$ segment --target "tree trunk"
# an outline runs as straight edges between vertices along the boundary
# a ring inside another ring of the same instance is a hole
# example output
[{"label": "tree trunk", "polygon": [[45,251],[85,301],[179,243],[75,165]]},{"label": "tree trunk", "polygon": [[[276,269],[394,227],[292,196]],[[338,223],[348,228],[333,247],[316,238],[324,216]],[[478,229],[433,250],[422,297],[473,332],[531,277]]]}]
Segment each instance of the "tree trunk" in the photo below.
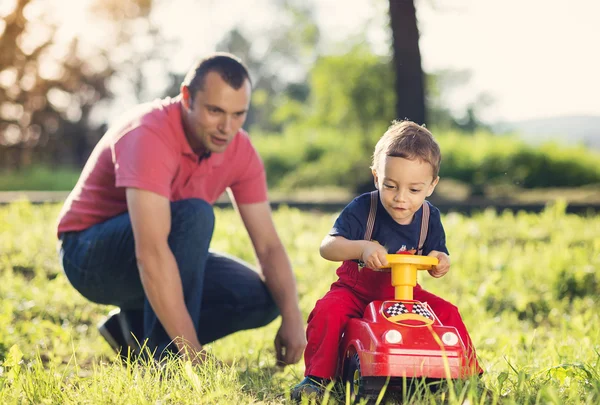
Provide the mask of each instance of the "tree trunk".
[{"label": "tree trunk", "polygon": [[393,39],[394,62],[396,77],[395,87],[396,95],[396,119],[409,119],[419,124],[426,124],[424,82],[424,77],[421,65],[421,58],[419,48],[419,34],[417,24],[416,11],[413,0],[389,0],[391,24]]}]

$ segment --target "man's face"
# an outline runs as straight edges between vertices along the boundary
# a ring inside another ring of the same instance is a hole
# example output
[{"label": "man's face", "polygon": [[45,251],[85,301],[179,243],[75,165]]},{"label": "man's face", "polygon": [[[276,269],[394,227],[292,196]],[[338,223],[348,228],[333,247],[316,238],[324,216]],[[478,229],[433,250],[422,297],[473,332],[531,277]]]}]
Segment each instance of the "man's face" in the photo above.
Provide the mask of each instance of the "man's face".
[{"label": "man's face", "polygon": [[373,173],[382,204],[391,217],[398,223],[404,225],[410,224],[416,211],[420,208],[426,197],[430,196],[439,181],[439,177],[433,177],[433,170],[430,164],[419,160],[411,160],[403,158],[386,156],[379,165],[379,170],[373,170]]},{"label": "man's face", "polygon": [[204,79],[204,87],[195,94],[192,101],[188,87],[182,85],[182,110],[186,135],[191,146],[195,151],[204,153],[208,152],[219,153],[224,152],[226,148],[245,121],[248,111],[251,93],[251,87],[248,79],[237,91],[223,80],[217,72],[208,72]]}]

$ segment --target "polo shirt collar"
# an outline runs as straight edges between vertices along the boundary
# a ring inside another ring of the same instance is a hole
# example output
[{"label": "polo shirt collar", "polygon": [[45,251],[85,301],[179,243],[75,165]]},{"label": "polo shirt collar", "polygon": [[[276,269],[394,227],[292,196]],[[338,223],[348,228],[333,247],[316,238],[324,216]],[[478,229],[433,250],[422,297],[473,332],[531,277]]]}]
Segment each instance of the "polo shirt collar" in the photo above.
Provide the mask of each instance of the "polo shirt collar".
[{"label": "polo shirt collar", "polygon": [[219,166],[223,163],[224,159],[224,153],[211,153],[209,157],[204,159],[212,166],[210,167],[215,167]]}]

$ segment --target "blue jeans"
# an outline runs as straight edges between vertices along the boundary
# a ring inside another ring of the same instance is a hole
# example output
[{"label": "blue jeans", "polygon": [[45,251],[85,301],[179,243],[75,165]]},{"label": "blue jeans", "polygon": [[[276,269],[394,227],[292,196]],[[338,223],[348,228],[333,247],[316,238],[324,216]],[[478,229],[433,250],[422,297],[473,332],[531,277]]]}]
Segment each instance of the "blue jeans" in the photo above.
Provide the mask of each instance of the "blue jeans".
[{"label": "blue jeans", "polygon": [[[186,307],[193,321],[201,343],[205,344],[235,332],[267,325],[279,315],[278,309],[259,274],[242,261],[230,256],[209,251],[214,225],[214,213],[211,205],[200,199],[189,199],[171,203],[171,230],[167,241],[178,263]],[[139,342],[147,341],[147,347],[159,358],[166,350],[176,350],[151,307],[143,289],[136,261],[134,239],[129,214],[125,213],[79,232],[66,232],[61,237],[60,254],[64,271],[71,284],[85,297],[93,302],[118,306],[124,311]]]}]

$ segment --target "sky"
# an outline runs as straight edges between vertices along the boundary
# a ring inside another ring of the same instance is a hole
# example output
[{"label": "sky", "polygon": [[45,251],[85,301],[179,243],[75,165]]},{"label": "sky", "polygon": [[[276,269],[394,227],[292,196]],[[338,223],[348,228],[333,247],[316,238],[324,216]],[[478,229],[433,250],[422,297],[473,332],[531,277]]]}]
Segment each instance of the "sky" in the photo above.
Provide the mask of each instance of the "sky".
[{"label": "sky", "polygon": [[[600,115],[600,23],[600,1],[595,0],[465,0],[416,0],[421,37],[420,44],[424,70],[429,71],[451,68],[471,70],[472,80],[453,97],[452,103],[463,104],[483,91],[495,100],[485,113],[485,117],[491,120],[517,120],[564,115]],[[368,39],[378,51],[388,51],[387,1],[367,0],[344,0],[344,6],[340,8],[341,0],[316,0],[316,15],[324,37],[331,47],[357,29],[366,29]],[[181,0],[192,9],[196,9],[211,24],[167,24],[170,35],[194,38],[191,42],[200,50],[209,51],[228,28],[244,20],[251,27],[261,27],[276,23],[269,16],[269,0],[254,0],[251,13],[245,6],[247,0],[212,1]],[[181,9],[169,7],[163,19],[171,22],[181,18]],[[181,66],[189,66],[185,45],[179,55]]]},{"label": "sky", "polygon": [[424,60],[425,69],[448,67],[466,68],[473,71],[473,87],[489,93],[496,99],[493,110],[496,115],[510,120],[558,115],[600,115],[600,0],[572,0],[568,2],[555,0],[465,0],[447,2],[456,6],[438,11],[424,6],[419,16],[422,22],[422,39],[420,45]]},{"label": "sky", "polygon": [[[511,121],[560,115],[600,115],[600,23],[600,0],[594,0],[491,0],[416,0],[421,39],[420,46],[424,70],[430,72],[442,69],[470,70],[472,80],[455,93],[449,102],[460,107],[480,93],[488,93],[494,101],[483,116],[490,121]],[[178,0],[162,2],[152,15],[166,36],[179,41],[178,49],[169,58],[172,70],[183,73],[200,56],[212,50],[224,34],[237,24],[242,24],[252,33],[278,23],[272,11],[272,0]],[[364,31],[371,45],[379,53],[389,53],[390,32],[388,27],[387,0],[315,0],[315,12],[323,40],[323,51],[335,52],[337,43],[358,30]],[[101,29],[92,35],[89,34],[91,27],[82,16],[85,2],[80,0],[53,0],[68,21],[62,28],[67,33],[84,32],[99,40],[102,36]]]}]

